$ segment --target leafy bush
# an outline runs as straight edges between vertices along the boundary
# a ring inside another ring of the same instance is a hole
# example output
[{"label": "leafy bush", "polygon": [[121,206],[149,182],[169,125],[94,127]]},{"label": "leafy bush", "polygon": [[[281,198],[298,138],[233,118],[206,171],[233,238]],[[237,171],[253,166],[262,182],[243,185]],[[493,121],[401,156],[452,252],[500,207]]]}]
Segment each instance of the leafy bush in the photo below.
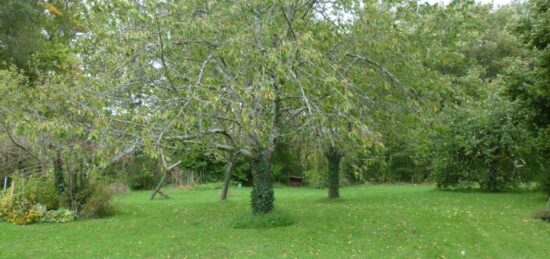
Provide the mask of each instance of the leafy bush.
[{"label": "leafy bush", "polygon": [[[8,222],[22,225],[35,223],[40,221],[41,216],[39,210],[37,210],[35,206],[33,206],[31,202],[25,199],[15,199],[11,200],[4,197],[2,204],[3,205],[0,209],[0,214],[4,220]],[[8,201],[5,200],[8,199]]]},{"label": "leafy bush", "polygon": [[518,174],[517,161],[525,160],[529,153],[529,147],[524,146],[529,137],[527,130],[513,114],[514,104],[496,97],[492,97],[485,101],[482,105],[465,108],[458,108],[447,110],[445,121],[446,125],[440,133],[444,136],[436,145],[437,152],[433,164],[433,178],[437,183],[438,188],[454,188],[462,186],[467,186],[477,183],[483,189],[489,191],[500,191],[511,188],[515,188],[519,183],[528,181],[529,177]]},{"label": "leafy bush", "polygon": [[45,206],[47,210],[53,210],[59,208],[60,204],[60,197],[56,189],[55,184],[52,177],[47,174],[46,175],[34,176],[28,177],[24,179],[17,179],[20,181],[24,181],[24,191],[23,196],[28,199],[34,204],[41,204]]},{"label": "leafy bush", "polygon": [[283,227],[291,225],[295,222],[293,218],[287,213],[283,211],[277,210],[273,210],[272,212],[264,214],[251,214],[249,213],[236,215],[231,222],[231,227],[239,229],[263,229],[268,228]]},{"label": "leafy bush", "polygon": [[20,196],[17,198],[11,198],[7,195],[3,195],[0,199],[0,221],[4,221],[16,224],[23,225],[44,222],[56,222],[60,223],[72,221],[76,218],[76,213],[66,209],[61,208],[56,210],[47,210],[46,206],[38,203],[34,204],[29,200]]},{"label": "leafy bush", "polygon": [[41,218],[41,222],[49,222],[64,223],[72,221],[76,219],[77,217],[76,213],[67,209],[61,208],[57,210],[53,210],[45,211],[43,214]]},{"label": "leafy bush", "polygon": [[80,218],[99,218],[109,216],[114,214],[114,208],[111,203],[111,201],[113,194],[112,190],[107,186],[101,182],[95,182],[89,186],[86,192],[87,197],[86,197],[81,210],[79,212]]}]

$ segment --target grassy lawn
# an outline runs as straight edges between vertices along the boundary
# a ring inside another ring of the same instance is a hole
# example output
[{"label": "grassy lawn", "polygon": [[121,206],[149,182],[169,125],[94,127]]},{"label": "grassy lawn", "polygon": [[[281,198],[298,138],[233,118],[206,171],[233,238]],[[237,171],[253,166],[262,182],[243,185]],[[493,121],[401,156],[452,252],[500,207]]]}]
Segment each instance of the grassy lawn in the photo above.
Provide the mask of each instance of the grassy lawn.
[{"label": "grassy lawn", "polygon": [[167,190],[172,198],[167,200],[148,201],[149,192],[135,192],[117,197],[118,214],[107,219],[80,221],[63,224],[50,224],[23,226],[0,223],[0,258],[36,258],[40,257],[59,258],[105,257],[114,258],[139,257],[186,257],[233,258],[250,257],[347,258],[351,257],[388,258],[550,258],[550,225],[532,217],[534,209],[545,206],[545,198],[542,194],[526,193],[509,193],[497,194],[448,192],[436,191],[433,186],[364,186],[344,188],[340,191],[345,200],[335,202],[324,199],[327,191],[304,188],[276,188],[276,208],[290,213],[296,222],[293,226],[268,229],[232,229],[229,224],[232,218],[249,210],[249,189],[231,190],[228,202],[218,202],[218,190],[206,191],[183,191]]}]

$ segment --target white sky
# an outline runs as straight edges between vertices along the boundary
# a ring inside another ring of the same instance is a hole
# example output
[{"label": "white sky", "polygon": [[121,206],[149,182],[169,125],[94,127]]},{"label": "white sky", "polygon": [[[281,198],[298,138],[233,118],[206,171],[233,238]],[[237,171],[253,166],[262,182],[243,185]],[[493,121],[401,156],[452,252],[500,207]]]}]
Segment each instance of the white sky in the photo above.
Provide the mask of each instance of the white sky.
[{"label": "white sky", "polygon": [[[507,4],[512,2],[512,0],[476,0],[476,2],[487,3],[492,3],[497,6],[500,5]],[[439,2],[447,3],[451,1],[449,0],[424,0],[424,2],[428,2],[433,4],[434,3],[441,3]]]}]

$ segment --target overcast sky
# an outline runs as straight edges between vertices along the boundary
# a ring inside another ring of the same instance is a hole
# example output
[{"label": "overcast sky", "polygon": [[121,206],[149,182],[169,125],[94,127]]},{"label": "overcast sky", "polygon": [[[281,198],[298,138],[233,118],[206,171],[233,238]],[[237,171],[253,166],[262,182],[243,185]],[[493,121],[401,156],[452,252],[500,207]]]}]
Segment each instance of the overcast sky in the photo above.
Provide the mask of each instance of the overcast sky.
[{"label": "overcast sky", "polygon": [[[493,3],[496,5],[500,5],[509,3],[513,0],[476,0],[477,2],[486,3]],[[445,3],[449,2],[451,0],[425,0],[425,2],[434,3],[444,2]]]}]

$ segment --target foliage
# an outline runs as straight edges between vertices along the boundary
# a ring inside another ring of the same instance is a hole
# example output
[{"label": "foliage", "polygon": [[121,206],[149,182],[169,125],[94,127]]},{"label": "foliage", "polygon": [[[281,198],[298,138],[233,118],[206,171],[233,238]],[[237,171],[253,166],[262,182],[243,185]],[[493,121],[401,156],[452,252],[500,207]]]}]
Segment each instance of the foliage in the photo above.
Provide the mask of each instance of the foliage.
[{"label": "foliage", "polygon": [[41,218],[41,222],[47,222],[64,223],[72,221],[76,219],[78,215],[74,212],[70,210],[64,208],[60,208],[56,210],[49,210],[44,212],[42,217]]},{"label": "foliage", "polygon": [[516,23],[513,29],[516,34],[523,41],[524,45],[525,55],[516,59],[514,63],[508,68],[505,76],[506,96],[519,103],[521,111],[526,114],[531,130],[538,135],[536,139],[538,148],[537,153],[539,160],[543,164],[540,177],[540,182],[543,190],[550,195],[550,171],[547,170],[548,166],[547,160],[550,153],[549,129],[550,125],[550,37],[549,29],[550,21],[550,2],[546,0],[531,0],[525,4],[526,9]]},{"label": "foliage", "polygon": [[528,57],[524,58],[522,63],[510,68],[509,74],[508,95],[514,99],[520,100],[526,110],[530,111],[532,121],[542,128],[550,124],[550,65],[550,35],[549,31],[550,23],[550,18],[548,15],[550,8],[550,3],[546,0],[533,0],[528,3],[528,11],[522,16],[515,29],[517,33],[530,51]]},{"label": "foliage", "polygon": [[20,225],[39,223],[52,222],[63,223],[75,220],[77,214],[75,212],[62,208],[51,210],[53,209],[48,210],[46,206],[29,200],[22,196],[18,196],[11,198],[7,195],[2,195],[0,198],[0,221],[4,221]]},{"label": "foliage", "polygon": [[40,204],[44,206],[46,210],[55,210],[61,206],[62,199],[58,193],[53,180],[50,175],[40,175],[36,176],[32,176],[23,178],[14,178],[15,182],[23,181],[24,183],[23,192],[22,196],[29,200],[32,204]]},{"label": "foliage", "polygon": [[114,208],[111,202],[112,202],[113,193],[103,181],[96,180],[87,186],[85,191],[83,193],[81,209],[79,211],[79,216],[84,219],[91,218],[98,218],[110,216],[114,214]]},{"label": "foliage", "polygon": [[446,188],[455,187],[465,184],[478,183],[482,189],[489,191],[500,191],[515,187],[518,183],[530,180],[529,176],[520,174],[518,170],[518,164],[523,164],[527,158],[529,149],[523,145],[527,142],[529,135],[521,121],[514,113],[514,104],[497,97],[491,96],[479,106],[472,106],[468,108],[459,107],[447,110],[445,121],[446,126],[441,133],[445,134],[441,141],[436,143],[438,152],[433,165],[434,171],[433,177],[439,188]]},{"label": "foliage", "polygon": [[328,161],[328,177],[327,181],[329,189],[328,198],[339,198],[340,194],[339,193],[339,189],[340,181],[339,183],[340,171],[340,162],[343,155],[342,151],[331,145],[331,146],[327,148],[325,155]]},{"label": "foliage", "polygon": [[252,161],[253,165],[253,175],[254,173],[253,182],[254,180],[253,188],[251,194],[251,206],[253,214],[264,214],[268,213],[273,210],[274,202],[275,198],[274,198],[272,169],[271,166],[272,166],[266,153],[261,153],[256,159]]},{"label": "foliage", "polygon": [[290,143],[286,143],[282,141],[277,144],[273,156],[273,170],[274,180],[283,183],[287,183],[290,176],[299,176],[303,175],[303,168],[300,162],[300,153],[303,152],[298,144],[291,145]]},{"label": "foliage", "polygon": [[50,71],[58,73],[68,72],[74,69],[76,59],[69,45],[75,34],[84,30],[77,14],[76,10],[80,7],[80,3],[57,0],[50,1],[34,0],[6,0],[0,7],[0,43],[2,47],[0,51],[1,69],[14,64],[26,74],[33,82],[40,78],[40,72],[46,72]]},{"label": "foliage", "polygon": [[192,190],[198,190],[196,191],[207,190],[213,190],[222,189],[223,187],[223,182],[213,182],[215,183],[210,183],[194,185],[192,188]]}]

